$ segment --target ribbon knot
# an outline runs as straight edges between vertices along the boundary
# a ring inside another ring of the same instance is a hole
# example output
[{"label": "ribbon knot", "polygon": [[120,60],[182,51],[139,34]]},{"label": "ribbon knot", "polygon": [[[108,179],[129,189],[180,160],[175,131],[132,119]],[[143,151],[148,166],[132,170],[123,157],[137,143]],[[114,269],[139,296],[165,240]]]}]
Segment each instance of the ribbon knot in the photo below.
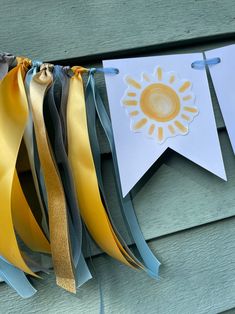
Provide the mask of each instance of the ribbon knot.
[{"label": "ribbon knot", "polygon": [[81,66],[75,66],[71,68],[73,69],[72,70],[74,73],[76,75],[84,73],[91,71],[90,70]]},{"label": "ribbon knot", "polygon": [[49,63],[43,63],[42,65],[41,63],[40,70],[41,71],[45,71],[45,72],[49,71],[52,72],[54,67],[54,65]]},{"label": "ribbon knot", "polygon": [[52,77],[52,73],[54,66],[52,64],[46,63],[42,63],[40,67],[40,72],[37,73],[33,78],[36,82],[42,85],[46,85],[51,83],[53,79]]},{"label": "ribbon knot", "polygon": [[6,63],[10,66],[12,66],[14,63],[15,59],[16,59],[14,55],[11,54],[6,52],[0,52],[0,63]]},{"label": "ribbon knot", "polygon": [[73,77],[74,73],[71,68],[70,66],[64,66],[63,69],[64,73],[69,77],[71,77],[69,78]]},{"label": "ribbon knot", "polygon": [[22,67],[27,71],[32,65],[32,61],[30,59],[23,56],[19,57],[16,58],[18,66],[20,64],[22,64]]},{"label": "ribbon knot", "polygon": [[93,68],[89,69],[89,74],[94,75],[96,73],[112,74],[114,75],[119,74],[119,69],[115,68]]},{"label": "ribbon knot", "polygon": [[97,71],[99,69],[95,68],[90,68],[89,70],[89,74],[94,75]]},{"label": "ribbon knot", "polygon": [[32,66],[38,68],[40,68],[42,64],[42,62],[37,60],[33,60],[32,62]]}]

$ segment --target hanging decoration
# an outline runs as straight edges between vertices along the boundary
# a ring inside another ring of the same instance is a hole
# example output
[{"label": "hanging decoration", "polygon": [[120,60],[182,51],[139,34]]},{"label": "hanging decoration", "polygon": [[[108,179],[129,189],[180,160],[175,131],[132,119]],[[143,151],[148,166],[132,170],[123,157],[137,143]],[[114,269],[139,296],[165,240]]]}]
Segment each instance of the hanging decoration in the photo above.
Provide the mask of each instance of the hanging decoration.
[{"label": "hanging decoration", "polygon": [[119,74],[114,76],[105,75],[111,117],[123,196],[127,194],[160,156],[169,148],[175,151],[225,180],[226,176],[213,111],[205,68],[200,71],[193,69],[191,65],[196,60],[204,59],[200,52],[192,54],[185,54],[153,57],[107,60],[103,62],[104,68],[113,66],[119,70]]},{"label": "hanging decoration", "polygon": [[[15,58],[8,54],[1,54],[0,108],[0,145],[3,153],[0,164],[0,185],[2,189],[0,196],[2,207],[0,213],[0,231],[1,235],[0,248],[0,276],[7,283],[20,295],[25,298],[33,295],[36,291],[27,279],[24,273],[37,277],[36,271],[49,271],[47,264],[43,262],[43,254],[51,254],[57,284],[68,291],[75,293],[78,288],[92,277],[83,253],[83,232],[87,230],[103,251],[121,262],[134,269],[144,270],[152,277],[157,278],[160,264],[150,250],[141,233],[132,207],[132,213],[134,221],[138,228],[137,232],[141,237],[141,249],[138,242],[137,246],[141,251],[138,259],[128,246],[113,220],[103,187],[103,179],[100,169],[100,151],[95,153],[94,141],[90,139],[89,130],[93,128],[87,115],[82,75],[92,71],[79,67],[70,68],[49,64],[45,64],[22,57]],[[35,211],[30,208],[20,182],[16,168],[16,163],[21,143],[25,143],[39,207],[37,209],[40,213],[41,220],[36,219],[34,215]],[[40,257],[34,261],[31,257],[32,252]],[[92,107],[95,113],[95,103],[91,103]],[[149,256],[145,258],[145,250]]]},{"label": "hanging decoration", "polygon": [[[92,277],[86,256],[84,241],[87,237],[87,232],[104,252],[134,270],[142,270],[155,279],[159,278],[160,261],[154,255],[144,238],[135,213],[130,192],[132,188],[166,149],[170,148],[223,179],[226,178],[210,96],[205,68],[209,66],[231,141],[234,146],[232,118],[229,113],[233,103],[231,71],[229,65],[232,47],[206,52],[206,60],[201,53],[155,57],[109,60],[103,62],[104,68],[94,68],[88,69],[80,66],[66,67],[31,60],[25,57],[16,57],[7,53],[0,53],[0,148],[1,152],[0,167],[0,278],[15,290],[23,299],[35,295],[36,290],[29,281],[28,276],[39,277],[40,272],[50,272],[53,266],[56,284],[72,293],[76,293],[78,289]],[[104,185],[100,147],[96,128],[97,122],[103,130],[109,146],[117,197],[125,226],[136,247],[135,253],[129,247],[114,218]],[[21,144],[25,145],[35,193],[35,205],[30,202],[22,184],[17,167]],[[105,74],[111,120],[99,92],[96,82],[96,76]],[[223,70],[229,79],[225,85],[220,74]],[[84,87],[84,75],[87,82]]]}]

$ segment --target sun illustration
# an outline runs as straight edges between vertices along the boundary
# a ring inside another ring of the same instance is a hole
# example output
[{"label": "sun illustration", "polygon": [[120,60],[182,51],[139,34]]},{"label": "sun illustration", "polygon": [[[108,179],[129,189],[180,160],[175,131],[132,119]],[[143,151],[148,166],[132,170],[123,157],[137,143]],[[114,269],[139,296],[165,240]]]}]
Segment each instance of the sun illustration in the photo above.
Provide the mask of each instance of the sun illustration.
[{"label": "sun illustration", "polygon": [[195,97],[191,90],[193,84],[188,80],[182,80],[173,72],[164,72],[161,67],[157,67],[156,71],[152,74],[143,73],[141,81],[136,80],[130,76],[125,76],[125,81],[128,86],[124,96],[121,101],[131,119],[131,129],[135,132],[144,132],[148,137],[156,139],[158,143],[163,143],[167,138],[179,135],[184,135],[188,133],[189,129],[189,124],[198,113],[198,108],[194,106]]}]

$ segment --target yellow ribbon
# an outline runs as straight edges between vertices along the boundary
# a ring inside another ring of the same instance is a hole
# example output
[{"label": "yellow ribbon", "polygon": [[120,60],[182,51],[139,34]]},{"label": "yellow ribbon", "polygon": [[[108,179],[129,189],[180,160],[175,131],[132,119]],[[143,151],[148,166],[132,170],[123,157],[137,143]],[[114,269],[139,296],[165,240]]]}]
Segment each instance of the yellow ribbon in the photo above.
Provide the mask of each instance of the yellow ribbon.
[{"label": "yellow ribbon", "polygon": [[67,216],[66,202],[62,184],[53,156],[50,144],[47,138],[47,134],[43,116],[43,100],[46,92],[52,83],[51,65],[45,64],[41,66],[41,70],[33,77],[30,83],[30,102],[31,104],[37,145],[39,156],[45,181],[47,195],[49,215],[50,238],[53,263],[56,276],[56,280],[58,285],[71,292],[76,292],[76,285],[74,276],[74,272],[71,253],[69,234]]},{"label": "yellow ribbon", "polygon": [[[14,228],[15,228],[17,233],[23,241],[31,250],[46,253],[50,253],[50,245],[47,239],[38,224],[30,208],[26,199],[20,183],[16,169],[15,169],[12,188],[12,215]],[[16,57],[18,65],[22,63],[27,62],[32,63],[24,57]]]},{"label": "yellow ribbon", "polygon": [[126,251],[118,239],[112,226],[102,202],[100,195],[93,159],[89,139],[87,123],[83,84],[81,72],[86,70],[78,67],[74,67],[73,70],[76,74],[70,79],[70,83],[67,108],[68,156],[74,178],[78,201],[81,212],[81,215],[89,231],[97,243],[106,253],[127,265],[133,267],[141,267]]},{"label": "yellow ribbon", "polygon": [[[20,203],[15,206],[17,202],[15,198],[20,194],[15,171],[17,156],[27,120],[28,114],[28,109],[27,100],[24,87],[24,81],[25,75],[30,65],[29,59],[25,59],[9,72],[0,84],[0,149],[1,153],[0,164],[0,254],[4,257],[11,263],[25,272],[30,274],[36,276],[30,269],[25,262],[18,246],[14,228],[13,220],[17,220],[19,213],[15,213],[22,210]],[[16,221],[17,229],[22,236],[21,228],[27,228],[26,223],[22,226],[20,221]],[[23,211],[25,215],[29,215],[31,221],[35,226],[36,222],[30,213],[26,212],[28,208],[24,208]],[[46,239],[43,239],[43,246],[46,246]],[[30,245],[34,246],[33,239]],[[12,203],[13,202],[14,206],[12,209]]]},{"label": "yellow ribbon", "polygon": [[30,208],[22,190],[18,176],[18,175],[15,169],[12,190],[12,211],[13,223],[17,233],[23,241],[31,250],[41,252],[50,253],[50,246],[48,241],[35,219]]}]

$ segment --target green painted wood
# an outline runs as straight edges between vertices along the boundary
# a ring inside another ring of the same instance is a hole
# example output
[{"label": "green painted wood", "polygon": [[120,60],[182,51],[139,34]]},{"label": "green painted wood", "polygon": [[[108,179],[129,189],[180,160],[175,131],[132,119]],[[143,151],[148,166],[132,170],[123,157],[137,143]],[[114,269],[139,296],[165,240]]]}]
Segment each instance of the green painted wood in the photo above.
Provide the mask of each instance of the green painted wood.
[{"label": "green painted wood", "polygon": [[[149,278],[143,273],[136,272],[117,262],[103,254],[93,259],[93,263],[104,293],[105,313],[124,313],[130,314],[134,313],[187,314],[215,314],[235,306],[234,292],[235,288],[235,235],[234,230],[235,218],[233,218],[164,237],[151,242],[150,246],[164,263],[160,273],[161,279],[157,282]],[[55,286],[55,280],[52,275],[48,276],[43,275],[44,280],[31,280],[39,291],[33,298],[26,300],[21,299],[9,288],[4,284],[0,284],[0,313],[59,313],[99,313],[99,294],[97,281],[93,280],[80,289],[76,297]]]},{"label": "green painted wood", "polygon": [[[104,292],[106,313],[218,313],[235,307],[234,223],[235,218],[223,219],[234,216],[235,211],[234,198],[235,172],[234,156],[231,149],[217,102],[210,83],[216,119],[229,180],[224,182],[175,153],[166,154],[133,191],[134,203],[140,224],[146,239],[151,240],[151,247],[163,263],[160,283],[153,282],[144,275],[132,271],[103,254],[93,245],[92,250],[96,272],[101,279]],[[172,0],[167,1],[153,0],[146,2],[140,0],[126,1],[89,0],[84,2],[74,0],[50,2],[43,0],[39,2],[26,0],[22,3],[16,0],[10,1],[3,0],[1,4],[0,17],[1,30],[0,34],[1,50],[7,50],[18,55],[23,54],[33,58],[45,60],[66,60],[59,63],[73,65],[88,62],[87,66],[92,66],[90,62],[100,65],[103,57],[107,58],[191,52],[200,51],[235,42],[235,3],[231,0],[220,1]],[[92,281],[80,290],[78,299],[55,286],[53,275],[45,277],[44,281],[33,281],[40,291],[33,299],[21,300],[4,284],[0,284],[0,313],[99,313],[99,296],[97,282]],[[104,160],[105,184],[109,197],[113,217],[127,241],[131,242],[124,230],[124,224],[118,209],[111,176],[111,164],[109,160]],[[103,77],[99,76],[97,81],[106,105],[107,101]],[[102,131],[98,129],[102,152],[109,153],[109,149],[104,139]],[[28,173],[22,175],[29,185]]]},{"label": "green painted wood", "polygon": [[221,37],[234,36],[235,26],[235,4],[233,0],[224,0],[222,5],[220,0],[208,1],[182,0],[177,1],[173,0],[164,1],[158,0],[153,0],[146,2],[141,0],[131,1],[124,1],[93,0],[81,1],[73,0],[69,1],[61,0],[48,2],[47,0],[35,1],[26,0],[22,3],[17,0],[10,1],[2,0],[0,14],[1,28],[0,37],[1,49],[17,54],[29,55],[29,57],[45,60],[57,60],[89,56],[94,56],[108,54],[113,56],[114,52],[125,51],[138,51],[158,47],[168,47],[186,40],[192,41],[207,41],[210,36]]}]

